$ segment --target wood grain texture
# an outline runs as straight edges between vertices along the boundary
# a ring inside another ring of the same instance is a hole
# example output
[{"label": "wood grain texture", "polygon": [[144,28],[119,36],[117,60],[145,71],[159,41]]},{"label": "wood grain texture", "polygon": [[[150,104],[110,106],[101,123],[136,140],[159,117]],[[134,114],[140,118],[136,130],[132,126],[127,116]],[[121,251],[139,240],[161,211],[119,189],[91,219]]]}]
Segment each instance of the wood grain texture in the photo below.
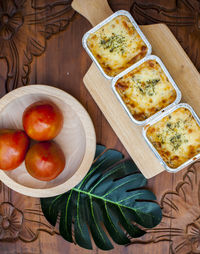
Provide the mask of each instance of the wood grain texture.
[{"label": "wood grain texture", "polygon": [[[51,40],[45,42],[45,49],[39,57],[33,57],[29,72],[29,83],[33,84],[37,83],[48,84],[60,88],[74,96],[82,103],[89,113],[94,123],[97,136],[97,142],[121,151],[128,156],[125,149],[83,84],[82,80],[90,65],[91,61],[81,46],[82,35],[91,28],[89,22],[80,15],[75,13],[71,22],[59,31],[59,23],[63,20],[62,16],[54,15],[59,3],[63,3],[62,7],[66,6],[67,1],[49,0],[38,0],[36,1],[21,1],[26,6],[25,13],[33,12],[30,3],[40,11],[43,16],[41,25],[48,20],[53,22],[50,31],[54,28],[55,20],[59,21],[55,27],[59,33],[55,36],[51,36]],[[173,218],[165,216],[156,233],[152,232],[141,238],[136,240],[133,244],[127,247],[115,246],[114,250],[109,251],[110,254],[162,254],[171,253],[175,254],[198,253],[199,249],[199,226],[198,222],[199,210],[198,190],[199,186],[198,182],[200,169],[195,163],[196,170],[190,169],[182,171],[174,175],[164,172],[148,180],[148,186],[156,195],[160,204],[163,205],[166,215],[175,215]],[[59,236],[58,231],[49,225],[41,213],[39,199],[23,196],[0,184],[0,203],[6,202],[7,211],[13,211],[19,219],[20,232],[15,232],[17,238],[5,240],[2,233],[0,239],[1,254],[62,254],[66,253],[75,254],[79,253],[86,254],[101,254],[106,253],[95,248],[91,251],[85,250],[73,244],[68,243]],[[131,12],[138,23],[142,25],[164,22],[168,25],[199,71],[200,69],[198,51],[200,47],[198,22],[199,4],[198,0],[169,0],[165,1],[157,0],[108,0],[113,11],[125,9]],[[8,76],[8,67],[6,58],[1,58],[0,63],[0,79],[1,83],[0,90],[2,96],[5,92],[5,86]],[[14,39],[19,49],[20,67],[24,56],[24,47],[27,37],[28,31],[24,29],[24,33]],[[33,24],[33,30],[32,37],[38,41],[43,39],[37,32],[41,26]],[[0,232],[5,231],[2,226],[2,209],[0,209]],[[3,212],[4,219],[10,217],[13,224],[13,215]],[[178,206],[173,206],[173,201],[179,196]],[[10,56],[8,45],[6,40],[6,55]],[[178,226],[181,230],[178,234],[172,230]],[[180,187],[183,183],[190,188],[184,190]],[[20,210],[23,214],[23,223],[20,222]],[[68,19],[68,14],[72,13],[69,8],[64,20]],[[18,76],[23,77],[23,70]],[[194,173],[192,178],[187,174]],[[0,45],[3,39],[0,35]],[[50,19],[44,18],[47,14]],[[189,86],[193,85],[188,80]],[[7,231],[9,235],[11,227]],[[22,85],[20,80],[18,85]],[[187,180],[193,184],[188,184]],[[16,213],[14,207],[18,209]],[[27,29],[31,28],[28,24]],[[187,249],[179,248],[182,246]],[[1,47],[0,52],[3,52]]]},{"label": "wood grain texture", "polygon": [[73,0],[72,4],[71,4],[74,10],[75,10],[82,15],[88,19],[90,23],[94,26],[109,16],[113,13],[108,4],[107,0],[83,0],[85,1],[77,0]]},{"label": "wood grain texture", "polygon": [[[92,65],[84,78],[85,85],[92,96],[95,100],[99,107],[114,130],[125,147],[129,154],[134,160],[137,165],[146,178],[150,178],[156,175],[164,170],[161,166],[159,162],[155,157],[155,156],[147,145],[142,135],[142,126],[135,126],[130,119],[127,114],[124,110],[111,89],[111,85],[110,81],[106,80],[102,75],[97,68],[95,64]],[[144,146],[145,148],[145,153],[144,150]],[[137,149],[134,148],[137,147]]]},{"label": "wood grain texture", "polygon": [[140,0],[136,0],[131,3],[130,10],[132,14],[137,20],[140,24],[165,23],[170,29],[181,44],[190,58],[199,71],[200,69],[199,49],[200,37],[200,19],[199,12],[200,14],[199,5],[199,1],[195,0],[174,0],[164,1],[156,0],[152,1]]},{"label": "wood grain texture", "polygon": [[[102,76],[94,63],[93,63],[84,78],[85,85],[112,127],[130,155],[146,178],[150,178],[162,172],[164,169],[158,160],[147,145],[142,135],[142,128],[132,123],[128,115],[122,107],[120,103],[114,95],[111,89],[111,82]],[[183,95],[183,101],[188,103],[198,112],[200,106],[198,94],[200,93],[200,88],[199,84],[200,80],[200,75],[176,39],[165,24],[157,24],[157,25],[143,26],[142,29],[145,35],[152,45],[153,53],[161,58],[181,91]],[[188,87],[188,79],[193,85]],[[95,12],[92,13],[95,17]],[[103,13],[101,17],[104,17]],[[133,144],[133,139],[134,141],[134,147]]]},{"label": "wood grain texture", "polygon": [[96,147],[96,140],[94,128],[91,120],[88,114],[79,102],[70,95],[59,89],[53,87],[42,85],[29,85],[29,86],[18,88],[9,93],[0,100],[0,128],[23,129],[22,120],[22,116],[25,109],[34,102],[41,101],[50,101],[56,104],[62,111],[64,122],[62,130],[54,140],[61,148],[64,153],[66,161],[65,167],[61,174],[53,180],[49,182],[39,181],[28,174],[24,161],[16,170],[6,171],[0,171],[0,180],[15,191],[28,196],[37,197],[48,197],[62,194],[72,188],[79,183],[89,170],[94,158]]},{"label": "wood grain texture", "polygon": [[5,74],[4,86],[1,87],[1,92],[8,92],[20,86],[28,84],[30,81],[31,66],[34,60],[34,57],[40,56],[45,52],[47,45],[47,41],[54,35],[66,29],[73,17],[75,13],[71,6],[71,0],[63,1],[27,1],[8,0],[8,1],[1,0],[0,10],[1,14],[1,25],[0,32],[1,36],[0,45],[0,59],[4,59],[3,70]]}]

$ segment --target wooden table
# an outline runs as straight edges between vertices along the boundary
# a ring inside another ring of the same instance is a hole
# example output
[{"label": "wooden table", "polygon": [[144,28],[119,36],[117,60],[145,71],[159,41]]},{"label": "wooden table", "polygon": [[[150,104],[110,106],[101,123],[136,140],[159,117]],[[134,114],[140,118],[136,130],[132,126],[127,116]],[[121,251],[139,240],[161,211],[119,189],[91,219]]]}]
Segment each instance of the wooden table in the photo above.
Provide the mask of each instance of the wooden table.
[{"label": "wooden table", "polygon": [[[0,24],[5,23],[0,27],[0,80],[1,84],[0,89],[1,96],[17,87],[28,84],[49,84],[65,90],[79,100],[88,111],[94,123],[98,142],[121,151],[128,157],[128,155],[119,140],[84,86],[82,79],[91,63],[91,61],[81,46],[81,40],[83,35],[91,26],[88,21],[73,11],[68,0],[62,1],[54,0],[20,1],[9,0],[0,0]],[[199,161],[189,168],[174,175],[164,172],[149,180],[147,185],[157,196],[159,202],[163,209],[163,219],[160,225],[155,229],[151,230],[142,238],[133,240],[133,244],[126,247],[116,246],[110,253],[137,254],[200,253],[199,239],[200,235],[200,200],[199,196],[200,182]],[[9,225],[0,221],[0,254],[45,254],[68,253],[72,254],[79,253],[105,253],[95,247],[93,251],[84,250],[77,246],[64,241],[59,235],[57,231],[52,228],[43,217],[39,203],[39,199],[23,196],[9,189],[0,182],[0,209],[6,218],[10,213],[10,222],[14,230],[7,230],[9,240],[5,241],[5,228]],[[152,0],[110,0],[109,3],[113,11],[121,9],[129,10],[139,24],[149,24],[162,22],[168,25],[197,68],[200,69],[200,3],[195,0],[170,0],[166,1]],[[1,15],[2,11],[8,15]],[[192,85],[188,79],[188,86]]]}]

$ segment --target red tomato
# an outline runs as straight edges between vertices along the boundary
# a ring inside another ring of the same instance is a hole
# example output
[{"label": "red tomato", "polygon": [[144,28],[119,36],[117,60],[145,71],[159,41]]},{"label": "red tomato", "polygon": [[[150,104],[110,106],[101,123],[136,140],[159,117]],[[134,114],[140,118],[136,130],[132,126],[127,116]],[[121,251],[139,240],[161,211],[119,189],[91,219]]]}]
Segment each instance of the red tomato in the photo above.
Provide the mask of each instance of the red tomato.
[{"label": "red tomato", "polygon": [[25,159],[25,163],[27,170],[30,174],[33,177],[43,181],[49,181],[57,177],[63,170],[65,166],[65,157],[62,150],[61,149],[57,144],[51,141],[48,141],[44,142],[40,142],[32,146],[29,150],[27,154]]},{"label": "red tomato", "polygon": [[0,169],[5,170],[11,170],[16,168],[22,163],[25,158],[26,153],[29,145],[29,139],[25,132],[20,130],[5,129],[1,129],[3,130],[0,130]]},{"label": "red tomato", "polygon": [[45,141],[50,140],[56,137],[59,133],[62,128],[63,124],[63,116],[59,108],[54,104],[50,102],[40,101],[30,105],[29,107],[25,109],[23,116],[23,126],[28,136],[35,140],[40,141]]}]

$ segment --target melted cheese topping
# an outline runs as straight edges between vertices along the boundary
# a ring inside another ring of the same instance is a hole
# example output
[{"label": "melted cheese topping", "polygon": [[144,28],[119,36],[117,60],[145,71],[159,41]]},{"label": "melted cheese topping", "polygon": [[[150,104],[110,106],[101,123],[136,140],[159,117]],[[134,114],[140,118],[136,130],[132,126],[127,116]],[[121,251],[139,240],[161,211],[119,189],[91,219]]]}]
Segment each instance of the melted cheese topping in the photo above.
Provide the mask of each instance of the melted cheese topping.
[{"label": "melted cheese topping", "polygon": [[147,47],[140,36],[137,32],[129,19],[125,16],[121,15],[122,16],[118,16],[106,24],[94,33],[89,36],[87,40],[87,44],[92,53],[99,63],[103,69],[106,74],[110,76],[115,76],[121,72],[125,69],[141,59],[147,54]]},{"label": "melted cheese topping", "polygon": [[148,128],[147,132],[147,136],[150,141],[156,149],[163,159],[168,166],[172,168],[176,168],[199,153],[200,151],[200,128],[196,121],[189,110],[185,108],[179,108],[153,125]]},{"label": "melted cheese topping", "polygon": [[139,121],[143,121],[170,104],[175,101],[176,97],[176,92],[158,63],[154,60],[148,60],[130,72],[126,75],[119,79],[115,85],[117,91],[135,119]]}]

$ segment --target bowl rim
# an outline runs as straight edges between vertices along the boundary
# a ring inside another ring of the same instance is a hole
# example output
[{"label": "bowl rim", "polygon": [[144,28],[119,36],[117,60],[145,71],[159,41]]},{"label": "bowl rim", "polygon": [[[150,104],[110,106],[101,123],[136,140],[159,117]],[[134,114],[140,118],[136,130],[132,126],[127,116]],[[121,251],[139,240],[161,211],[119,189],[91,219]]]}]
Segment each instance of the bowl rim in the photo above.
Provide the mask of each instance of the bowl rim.
[{"label": "bowl rim", "polygon": [[34,84],[15,89],[4,96],[0,100],[0,112],[3,111],[6,106],[13,101],[25,95],[35,94],[35,93],[53,96],[61,100],[61,98],[69,104],[69,106],[73,106],[73,108],[82,124],[85,133],[86,143],[85,148],[85,152],[82,160],[76,172],[68,179],[63,183],[53,187],[43,189],[39,188],[35,189],[30,187],[24,186],[18,183],[11,178],[5,173],[7,171],[0,170],[0,180],[7,186],[15,191],[27,196],[35,197],[39,198],[50,197],[62,194],[68,191],[78,184],[82,180],[89,170],[94,158],[96,149],[96,136],[94,126],[90,117],[86,110],[78,100],[66,92],[58,88],[51,86],[40,84]]}]

